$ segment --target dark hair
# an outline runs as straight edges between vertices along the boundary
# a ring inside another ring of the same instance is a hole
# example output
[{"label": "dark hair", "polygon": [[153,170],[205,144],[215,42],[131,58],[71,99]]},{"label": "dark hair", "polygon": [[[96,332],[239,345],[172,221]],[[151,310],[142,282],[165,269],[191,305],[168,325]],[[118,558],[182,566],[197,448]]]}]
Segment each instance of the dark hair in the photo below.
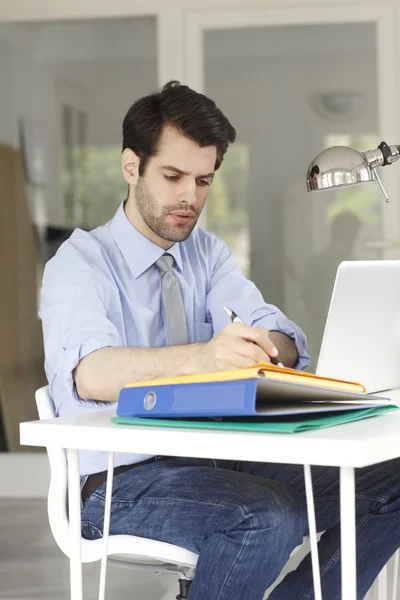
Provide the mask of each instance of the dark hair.
[{"label": "dark hair", "polygon": [[311,177],[315,175],[319,175],[320,174],[320,170],[318,166],[319,165],[314,165],[311,170],[310,173],[310,177]]},{"label": "dark hair", "polygon": [[140,159],[139,176],[143,176],[149,158],[156,154],[158,143],[164,125],[172,125],[184,135],[202,147],[215,145],[217,149],[217,154],[215,170],[219,169],[229,144],[235,141],[236,131],[214,102],[207,97],[176,81],[169,81],[160,92],[154,93],[141,98],[131,105],[123,121],[123,150],[130,147]]}]

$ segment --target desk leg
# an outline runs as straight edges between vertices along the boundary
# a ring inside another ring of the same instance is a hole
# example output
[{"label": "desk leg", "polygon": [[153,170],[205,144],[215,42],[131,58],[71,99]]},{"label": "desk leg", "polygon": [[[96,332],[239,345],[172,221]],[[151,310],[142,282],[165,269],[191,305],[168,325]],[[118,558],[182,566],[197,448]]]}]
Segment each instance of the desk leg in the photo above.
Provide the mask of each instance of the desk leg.
[{"label": "desk leg", "polygon": [[315,600],[322,600],[322,596],[320,572],[317,531],[316,524],[314,501],[312,482],[312,474],[310,465],[304,465],[305,486],[307,506],[309,531],[311,552],[312,567],[314,588],[314,596]]},{"label": "desk leg", "polygon": [[105,595],[106,577],[108,553],[108,542],[110,526],[110,522],[111,504],[113,483],[114,467],[114,453],[109,451],[108,469],[107,476],[106,493],[104,517],[103,528],[103,541],[104,545],[103,550],[103,555],[101,563],[99,593],[99,600],[105,600]]},{"label": "desk leg", "polygon": [[357,596],[356,549],[356,525],[355,502],[355,477],[354,468],[346,467],[340,468],[340,500],[341,522],[341,568],[342,590],[342,600],[356,600]]},{"label": "desk leg", "polygon": [[68,495],[69,517],[70,543],[70,548],[69,552],[70,558],[70,576],[71,600],[83,600],[82,575],[81,544],[81,499],[79,469],[79,452],[75,449],[67,449],[68,463]]}]

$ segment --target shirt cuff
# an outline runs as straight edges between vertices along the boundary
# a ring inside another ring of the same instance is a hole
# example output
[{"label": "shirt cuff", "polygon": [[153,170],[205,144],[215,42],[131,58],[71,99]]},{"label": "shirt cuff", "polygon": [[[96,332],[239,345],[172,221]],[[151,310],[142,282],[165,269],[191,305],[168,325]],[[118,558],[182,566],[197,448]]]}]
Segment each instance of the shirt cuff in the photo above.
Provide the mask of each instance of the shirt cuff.
[{"label": "shirt cuff", "polygon": [[[82,359],[94,351],[107,347],[114,347],[118,344],[111,344],[109,339],[108,341],[98,339],[89,339],[91,340],[77,345],[71,348],[64,349],[63,360],[63,376],[69,396],[79,405],[88,406],[93,406],[93,400],[85,400],[80,397],[77,391],[73,375],[74,370]],[[105,405],[110,406],[110,402],[95,401],[95,405]]]},{"label": "shirt cuff", "polygon": [[310,364],[311,360],[306,350],[307,340],[305,335],[300,327],[285,317],[275,316],[269,320],[268,317],[261,319],[257,325],[264,327],[271,331],[278,331],[290,337],[296,344],[298,355],[298,360],[294,367],[295,369],[302,370]]},{"label": "shirt cuff", "polygon": [[310,364],[311,359],[306,349],[307,345],[307,340],[305,335],[301,329],[296,325],[292,322],[286,319],[280,319],[278,318],[276,322],[277,324],[277,330],[283,333],[292,339],[295,343],[297,348],[298,354],[298,360],[294,368],[302,370]]}]

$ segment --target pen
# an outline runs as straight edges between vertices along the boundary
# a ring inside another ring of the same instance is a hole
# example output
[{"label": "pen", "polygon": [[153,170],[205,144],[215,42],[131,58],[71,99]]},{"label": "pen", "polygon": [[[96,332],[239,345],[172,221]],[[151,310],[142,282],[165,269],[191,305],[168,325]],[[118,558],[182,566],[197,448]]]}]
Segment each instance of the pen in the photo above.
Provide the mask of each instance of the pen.
[{"label": "pen", "polygon": [[[233,310],[229,308],[224,305],[223,307],[228,316],[233,323],[238,323],[245,324],[242,320]],[[284,368],[283,364],[280,360],[278,356],[276,357],[270,357],[270,359],[271,363],[282,368]]]}]

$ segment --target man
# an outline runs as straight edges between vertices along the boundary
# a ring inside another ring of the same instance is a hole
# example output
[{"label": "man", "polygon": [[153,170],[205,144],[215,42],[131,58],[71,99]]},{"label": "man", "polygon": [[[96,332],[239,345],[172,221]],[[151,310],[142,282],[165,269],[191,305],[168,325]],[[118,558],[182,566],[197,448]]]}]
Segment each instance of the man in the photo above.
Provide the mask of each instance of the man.
[{"label": "man", "polygon": [[[128,198],[108,224],[88,233],[77,229],[48,264],[44,276],[41,307],[46,351],[46,369],[52,397],[59,415],[101,410],[117,399],[120,389],[128,382],[152,378],[245,367],[279,354],[285,365],[303,368],[308,362],[304,334],[275,307],[265,303],[258,290],[239,271],[227,247],[214,236],[195,227],[206,200],[208,190],[230,142],[235,140],[235,131],[213,101],[173,81],[160,92],[140,99],[130,107],[123,124],[122,173],[129,186]],[[143,456],[120,454],[116,458],[111,525],[111,534],[131,534],[169,542],[200,554],[189,596],[190,600],[261,600],[307,531],[302,469],[296,466]],[[363,597],[380,569],[399,545],[398,491],[400,486],[396,462],[361,471],[358,477],[359,598]],[[314,469],[318,529],[326,531],[320,547],[324,598],[330,600],[340,598],[339,490],[337,469]],[[101,537],[104,507],[106,457],[101,453],[86,452],[81,454],[83,535],[91,539]],[[275,600],[309,599],[313,597],[310,562],[307,558],[295,573],[286,578],[270,596]],[[227,324],[223,304],[232,307],[248,325]]]}]

